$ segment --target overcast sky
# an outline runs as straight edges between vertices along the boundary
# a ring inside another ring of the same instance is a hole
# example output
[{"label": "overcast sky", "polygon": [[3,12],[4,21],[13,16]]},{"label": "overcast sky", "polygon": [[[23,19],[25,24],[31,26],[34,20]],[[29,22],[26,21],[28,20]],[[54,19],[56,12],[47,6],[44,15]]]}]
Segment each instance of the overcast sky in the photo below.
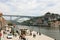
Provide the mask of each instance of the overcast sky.
[{"label": "overcast sky", "polygon": [[24,15],[35,16],[39,16],[43,15],[47,12],[49,11],[50,12],[56,13],[60,14],[60,0],[0,0],[0,11],[4,13],[2,14],[6,14],[9,15],[7,14],[12,15]]}]

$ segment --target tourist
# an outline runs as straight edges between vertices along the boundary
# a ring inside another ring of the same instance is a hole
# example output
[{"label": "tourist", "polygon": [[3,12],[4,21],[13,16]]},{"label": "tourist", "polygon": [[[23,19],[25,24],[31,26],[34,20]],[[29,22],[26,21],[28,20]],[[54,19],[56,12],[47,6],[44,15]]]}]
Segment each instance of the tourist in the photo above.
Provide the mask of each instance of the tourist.
[{"label": "tourist", "polygon": [[32,31],[30,29],[30,35],[32,35]]},{"label": "tourist", "polygon": [[25,35],[25,34],[21,35],[20,35],[19,39],[24,40],[26,40]]},{"label": "tourist", "polygon": [[33,33],[33,37],[36,37],[35,33],[34,35]]}]

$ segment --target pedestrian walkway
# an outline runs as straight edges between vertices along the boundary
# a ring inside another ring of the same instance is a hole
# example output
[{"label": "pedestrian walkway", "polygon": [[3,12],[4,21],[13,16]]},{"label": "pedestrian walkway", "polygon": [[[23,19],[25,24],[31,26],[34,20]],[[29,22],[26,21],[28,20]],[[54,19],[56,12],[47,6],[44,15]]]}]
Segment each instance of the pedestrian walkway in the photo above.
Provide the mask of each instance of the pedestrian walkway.
[{"label": "pedestrian walkway", "polygon": [[54,40],[54,39],[47,36],[43,34],[40,35],[36,34],[36,33],[35,31],[36,37],[30,36],[26,36],[26,39],[31,40]]},{"label": "pedestrian walkway", "polygon": [[[40,35],[36,33],[38,32],[32,31],[32,35],[27,35],[24,37],[28,40],[56,40],[43,34]],[[3,30],[0,32],[2,33],[1,40],[21,40],[19,39],[19,35],[16,37],[11,38],[13,39],[7,39],[6,35],[7,37],[7,34],[3,34]],[[33,37],[33,35],[34,34],[37,36]]]},{"label": "pedestrian walkway", "polygon": [[1,40],[5,40],[2,36]]}]

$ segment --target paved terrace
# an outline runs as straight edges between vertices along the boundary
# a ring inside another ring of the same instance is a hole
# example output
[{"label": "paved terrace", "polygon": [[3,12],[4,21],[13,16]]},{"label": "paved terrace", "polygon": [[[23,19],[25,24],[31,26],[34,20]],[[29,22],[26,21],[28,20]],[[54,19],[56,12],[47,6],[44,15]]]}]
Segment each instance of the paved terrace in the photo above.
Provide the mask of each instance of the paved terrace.
[{"label": "paved terrace", "polygon": [[[36,37],[30,36],[25,36],[27,40],[56,40],[54,39],[49,37],[43,34],[39,35],[38,33],[37,35],[36,32],[33,31],[32,33],[35,33],[35,35],[36,33]],[[19,36],[15,37],[14,37],[11,39],[7,39],[6,35],[7,37],[7,34],[4,35],[3,33],[3,29],[1,32],[3,34],[1,38],[3,38],[0,40],[22,40],[18,38],[20,37]]]}]

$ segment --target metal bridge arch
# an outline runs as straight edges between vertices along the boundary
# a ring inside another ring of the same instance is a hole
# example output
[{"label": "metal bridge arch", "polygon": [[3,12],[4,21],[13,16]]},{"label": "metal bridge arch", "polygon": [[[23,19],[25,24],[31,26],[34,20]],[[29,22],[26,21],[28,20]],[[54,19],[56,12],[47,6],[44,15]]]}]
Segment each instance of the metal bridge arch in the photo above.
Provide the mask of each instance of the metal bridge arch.
[{"label": "metal bridge arch", "polygon": [[[22,18],[34,18],[34,16],[27,16],[15,15],[3,15],[3,17],[10,17],[11,22],[12,21],[16,21]],[[13,17],[18,17],[16,19],[12,20]]]}]

